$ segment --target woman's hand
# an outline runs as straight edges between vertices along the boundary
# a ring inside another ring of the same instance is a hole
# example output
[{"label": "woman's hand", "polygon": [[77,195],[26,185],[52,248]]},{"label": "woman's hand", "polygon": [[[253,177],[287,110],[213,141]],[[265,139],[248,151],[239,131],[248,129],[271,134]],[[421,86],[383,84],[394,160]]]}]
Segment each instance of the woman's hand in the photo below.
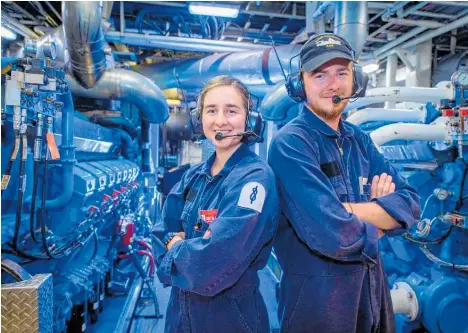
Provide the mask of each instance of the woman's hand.
[{"label": "woman's hand", "polygon": [[209,228],[205,233],[202,238],[207,239],[211,237],[211,231]]},{"label": "woman's hand", "polygon": [[[171,240],[167,245],[167,249],[168,251],[172,248],[173,244],[174,246],[177,242],[185,240],[182,238],[179,234],[181,233],[177,233]],[[182,234],[184,234],[183,237],[185,237],[185,233]]]}]

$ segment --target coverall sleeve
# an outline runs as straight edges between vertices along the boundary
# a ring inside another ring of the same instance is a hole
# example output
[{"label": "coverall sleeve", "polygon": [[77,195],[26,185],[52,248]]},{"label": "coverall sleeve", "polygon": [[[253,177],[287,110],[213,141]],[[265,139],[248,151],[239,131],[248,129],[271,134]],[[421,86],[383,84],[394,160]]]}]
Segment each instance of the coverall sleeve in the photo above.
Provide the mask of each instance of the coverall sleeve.
[{"label": "coverall sleeve", "polygon": [[[236,283],[248,267],[255,259],[264,245],[273,238],[277,226],[278,202],[275,181],[272,173],[260,168],[256,169],[246,175],[241,171],[226,189],[226,193],[219,203],[217,216],[210,226],[212,234],[210,238],[205,239],[200,237],[178,242],[167,252],[158,269],[158,277],[162,283],[170,285],[205,296],[213,296]],[[239,206],[239,199],[244,186],[248,186],[249,181],[261,184],[265,190],[265,199],[260,211]]]},{"label": "coverall sleeve", "polygon": [[377,256],[378,244],[377,228],[371,224],[363,223],[356,215],[348,213],[337,196],[330,181],[320,168],[317,143],[304,134],[290,131],[287,136],[276,136],[272,143],[269,154],[269,162],[277,178],[283,208],[283,212],[294,228],[299,238],[303,242],[312,250],[330,258],[342,261],[374,262]]},{"label": "coverall sleeve", "polygon": [[417,193],[398,173],[394,166],[378,151],[369,135],[365,134],[365,138],[369,154],[370,166],[370,170],[369,179],[371,179],[376,175],[380,175],[384,173],[391,175],[396,188],[395,192],[382,197],[371,199],[378,204],[403,227],[391,230],[384,230],[385,234],[389,236],[394,236],[402,233],[409,228],[419,219],[420,213],[420,200]]}]

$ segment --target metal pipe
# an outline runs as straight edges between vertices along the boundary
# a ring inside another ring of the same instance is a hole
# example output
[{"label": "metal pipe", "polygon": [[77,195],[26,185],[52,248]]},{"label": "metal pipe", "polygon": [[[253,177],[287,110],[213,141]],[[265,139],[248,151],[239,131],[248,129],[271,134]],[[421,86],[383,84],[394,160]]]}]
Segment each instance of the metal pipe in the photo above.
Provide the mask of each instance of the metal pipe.
[{"label": "metal pipe", "polygon": [[413,14],[415,15],[428,17],[432,18],[445,19],[453,20],[457,18],[456,17],[455,15],[449,15],[441,13],[437,13],[422,11],[414,11]]},{"label": "metal pipe", "polygon": [[412,87],[392,87],[376,88],[367,90],[365,97],[360,98],[353,102],[350,102],[345,108],[345,112],[363,107],[367,105],[389,101],[401,102],[408,101],[420,103],[433,102],[438,103],[443,99],[453,100],[455,96],[454,90],[449,81],[442,81],[434,88]]},{"label": "metal pipe", "polygon": [[[428,40],[450,31],[459,27],[464,26],[468,24],[468,15],[464,15],[463,12],[461,18],[435,30],[426,33],[403,44],[397,45],[390,43],[379,49],[375,51],[369,56],[362,58],[362,60],[367,60],[370,58],[374,58],[381,59],[387,57],[391,53],[397,52],[393,49],[397,46],[400,48],[410,48],[415,46]],[[394,42],[403,38],[406,40],[415,36],[427,29],[426,27],[419,27],[414,29],[410,32],[400,37],[396,40]]]},{"label": "metal pipe", "polygon": [[440,22],[427,20],[413,20],[397,18],[390,18],[386,20],[382,18],[383,21],[395,24],[406,26],[423,26],[425,27],[434,29],[435,28],[439,28],[445,26],[445,24]]},{"label": "metal pipe", "polygon": [[23,33],[27,34],[29,38],[35,39],[39,38],[39,34],[38,36],[34,31],[27,27],[23,25],[17,20],[6,13],[2,11],[1,16],[3,21],[5,21],[11,25],[22,31]]},{"label": "metal pipe", "polygon": [[459,27],[463,26],[468,25],[468,15],[463,15],[463,17],[457,20],[445,25],[442,27],[435,30],[429,32],[402,45],[401,44],[401,48],[410,48],[422,43],[428,40],[450,31]]},{"label": "metal pipe", "polygon": [[141,117],[146,119],[152,123],[161,123],[166,121],[169,117],[168,106],[164,95],[160,88],[152,81],[148,78],[136,72],[122,69],[112,69],[105,72],[101,79],[93,88],[87,89],[83,87],[71,76],[67,74],[67,78],[74,96],[84,97],[98,99],[115,99],[127,102],[136,106],[141,113]]},{"label": "metal pipe", "polygon": [[8,22],[3,21],[1,25],[9,29],[16,34],[20,35],[26,38],[30,38],[30,36],[24,32],[14,26],[7,23]]},{"label": "metal pipe", "polygon": [[49,8],[56,16],[56,17],[62,21],[62,17],[61,16],[49,1],[45,1],[46,4]]},{"label": "metal pipe", "polygon": [[36,22],[36,24],[41,24],[41,22],[35,17],[30,13],[14,2],[12,1],[6,1],[3,3],[7,3],[9,5],[13,6],[13,8],[21,13],[28,18]]},{"label": "metal pipe", "polygon": [[396,55],[401,59],[404,64],[410,71],[414,71],[415,69],[415,67],[408,58],[405,53],[401,50],[396,50]]},{"label": "metal pipe", "polygon": [[335,2],[334,32],[348,41],[353,48],[357,59],[362,51],[367,39],[368,31],[368,26],[367,1],[352,1],[348,2]]},{"label": "metal pipe", "polygon": [[105,19],[103,20],[108,21],[111,15],[112,10],[114,1],[105,1],[103,2],[102,19]]},{"label": "metal pipe", "polygon": [[445,2],[433,2],[433,3],[438,5],[449,6],[464,7],[468,7],[468,4],[461,2],[443,1]]},{"label": "metal pipe", "polygon": [[92,121],[103,126],[116,128],[120,128],[126,132],[132,137],[136,137],[138,133],[136,126],[131,123],[128,119],[122,117],[116,116],[102,116],[98,117],[91,117],[91,121]]},{"label": "metal pipe", "polygon": [[66,46],[70,55],[71,72],[78,82],[88,89],[94,87],[104,74],[105,66],[104,40],[101,26],[102,6],[101,2],[81,2],[63,1],[62,8]]},{"label": "metal pipe", "polygon": [[426,115],[426,110],[424,110],[389,109],[371,108],[360,110],[354,113],[345,120],[355,125],[360,125],[367,122],[378,121],[401,122],[419,123],[424,122]]},{"label": "metal pipe", "polygon": [[415,124],[397,123],[399,124],[394,124],[383,126],[372,132],[370,136],[376,146],[379,147],[384,144],[396,140],[410,140],[433,141],[443,141],[448,139],[447,131],[445,125],[425,124]]},{"label": "metal pipe", "polygon": [[123,35],[119,32],[108,32],[105,36],[107,42],[119,43],[136,46],[142,46],[154,48],[162,48],[182,51],[205,52],[242,52],[250,50],[262,50],[270,47],[269,46],[250,43],[243,43],[215,40],[196,39],[190,38],[142,34],[132,33],[124,33]]},{"label": "metal pipe", "polygon": [[391,291],[391,296],[393,308],[394,313],[398,313],[405,314],[407,318],[411,321],[415,320],[419,312],[419,307],[417,295],[411,286],[405,282],[400,281],[396,283]]},{"label": "metal pipe", "polygon": [[124,5],[124,1],[120,1],[120,33],[123,34],[125,33],[125,20]]},{"label": "metal pipe", "polygon": [[259,108],[259,112],[261,113],[265,120],[274,121],[281,121],[287,118],[287,112],[292,106],[296,104],[289,96],[285,85],[284,81],[281,81],[269,92],[265,95]]},{"label": "metal pipe", "polygon": [[[250,92],[260,98],[264,96],[273,86],[284,79],[279,63],[272,49],[270,48],[258,51],[241,52],[226,54],[216,54],[205,57],[201,59],[190,59],[179,61],[172,61],[154,65],[140,65],[131,68],[135,71],[141,73],[145,76],[151,78],[161,89],[174,88],[180,88],[193,91],[199,91],[207,81],[216,76],[221,75],[227,75],[235,77],[240,80],[249,87]],[[301,45],[286,45],[277,47],[278,54],[283,68],[288,69],[289,67],[290,59],[299,53]],[[295,73],[298,69],[297,56],[292,62],[290,71]]]},{"label": "metal pipe", "polygon": [[375,58],[378,59],[382,59],[389,55],[386,53],[398,46],[402,43],[413,37],[418,35],[428,29],[427,27],[421,26],[423,27],[418,27],[413,29],[407,33],[392,41],[375,51],[364,57],[361,57],[361,60],[367,60]]},{"label": "metal pipe", "polygon": [[323,1],[313,14],[312,16],[312,20],[314,20],[318,19],[327,11],[329,6],[331,5],[335,5],[332,2],[328,1]]},{"label": "metal pipe", "polygon": [[45,208],[54,210],[62,208],[68,204],[73,194],[74,182],[74,164],[76,163],[75,156],[75,147],[73,146],[74,128],[74,106],[71,91],[68,89],[68,93],[63,95],[59,95],[59,99],[63,102],[62,115],[62,128],[61,126],[62,142],[60,148],[60,152],[62,167],[62,189],[59,196],[54,199],[45,201]]},{"label": "metal pipe", "polygon": [[[396,86],[396,77],[398,62],[398,56],[396,55],[390,55],[387,57],[386,68],[386,87],[391,87]],[[393,101],[388,101],[386,102],[385,103],[385,108],[394,108],[395,106],[395,102]]]}]

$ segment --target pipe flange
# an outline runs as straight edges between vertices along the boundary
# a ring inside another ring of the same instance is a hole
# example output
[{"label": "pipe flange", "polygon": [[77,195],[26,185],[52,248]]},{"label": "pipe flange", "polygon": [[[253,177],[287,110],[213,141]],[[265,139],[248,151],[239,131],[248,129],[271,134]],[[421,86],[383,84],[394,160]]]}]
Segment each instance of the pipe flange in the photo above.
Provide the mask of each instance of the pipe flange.
[{"label": "pipe flange", "polygon": [[412,321],[413,321],[417,318],[419,311],[419,305],[417,296],[414,290],[408,283],[400,281],[401,282],[396,282],[393,287],[393,289],[396,289],[402,291],[406,294],[407,299],[407,303],[409,306],[408,310],[410,310],[405,313],[408,318]]}]

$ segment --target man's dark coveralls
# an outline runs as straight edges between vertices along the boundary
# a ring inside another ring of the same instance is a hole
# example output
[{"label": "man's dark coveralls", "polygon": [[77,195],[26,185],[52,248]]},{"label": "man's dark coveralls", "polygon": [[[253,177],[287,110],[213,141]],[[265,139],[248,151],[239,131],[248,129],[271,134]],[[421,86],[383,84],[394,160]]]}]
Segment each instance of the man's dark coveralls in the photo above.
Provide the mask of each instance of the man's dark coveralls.
[{"label": "man's dark coveralls", "polygon": [[[163,247],[155,249],[158,268],[157,275],[162,283],[173,286],[167,310],[165,332],[206,332],[219,333],[258,332],[265,333],[270,331],[266,307],[259,291],[258,270],[264,268],[269,257],[278,223],[279,205],[275,178],[269,166],[250,150],[247,144],[242,144],[229,159],[221,171],[216,176],[211,176],[211,168],[215,159],[215,153],[204,163],[189,169],[167,197],[162,214],[162,221],[155,226],[152,232],[161,240],[167,232],[176,232],[185,231],[186,240],[175,243],[168,252]],[[216,218],[209,224],[203,214],[208,211],[212,213],[217,209]],[[212,233],[210,238],[202,238],[209,227]]]},{"label": "man's dark coveralls", "polygon": [[[369,201],[369,191],[372,178],[385,172],[391,175],[396,186],[394,193],[373,200],[405,228],[409,228],[419,217],[420,208],[417,194],[378,151],[369,136],[354,125],[340,120],[338,133],[308,109],[304,107],[304,112],[282,128],[270,144],[269,162],[277,178],[281,208],[280,223],[274,245],[275,252],[283,271],[279,299],[279,319],[281,323],[281,332],[359,332],[393,332],[395,328],[390,295],[378,250],[377,228],[345,210],[342,202],[356,203]],[[404,229],[398,229],[387,233],[395,233]]]}]

